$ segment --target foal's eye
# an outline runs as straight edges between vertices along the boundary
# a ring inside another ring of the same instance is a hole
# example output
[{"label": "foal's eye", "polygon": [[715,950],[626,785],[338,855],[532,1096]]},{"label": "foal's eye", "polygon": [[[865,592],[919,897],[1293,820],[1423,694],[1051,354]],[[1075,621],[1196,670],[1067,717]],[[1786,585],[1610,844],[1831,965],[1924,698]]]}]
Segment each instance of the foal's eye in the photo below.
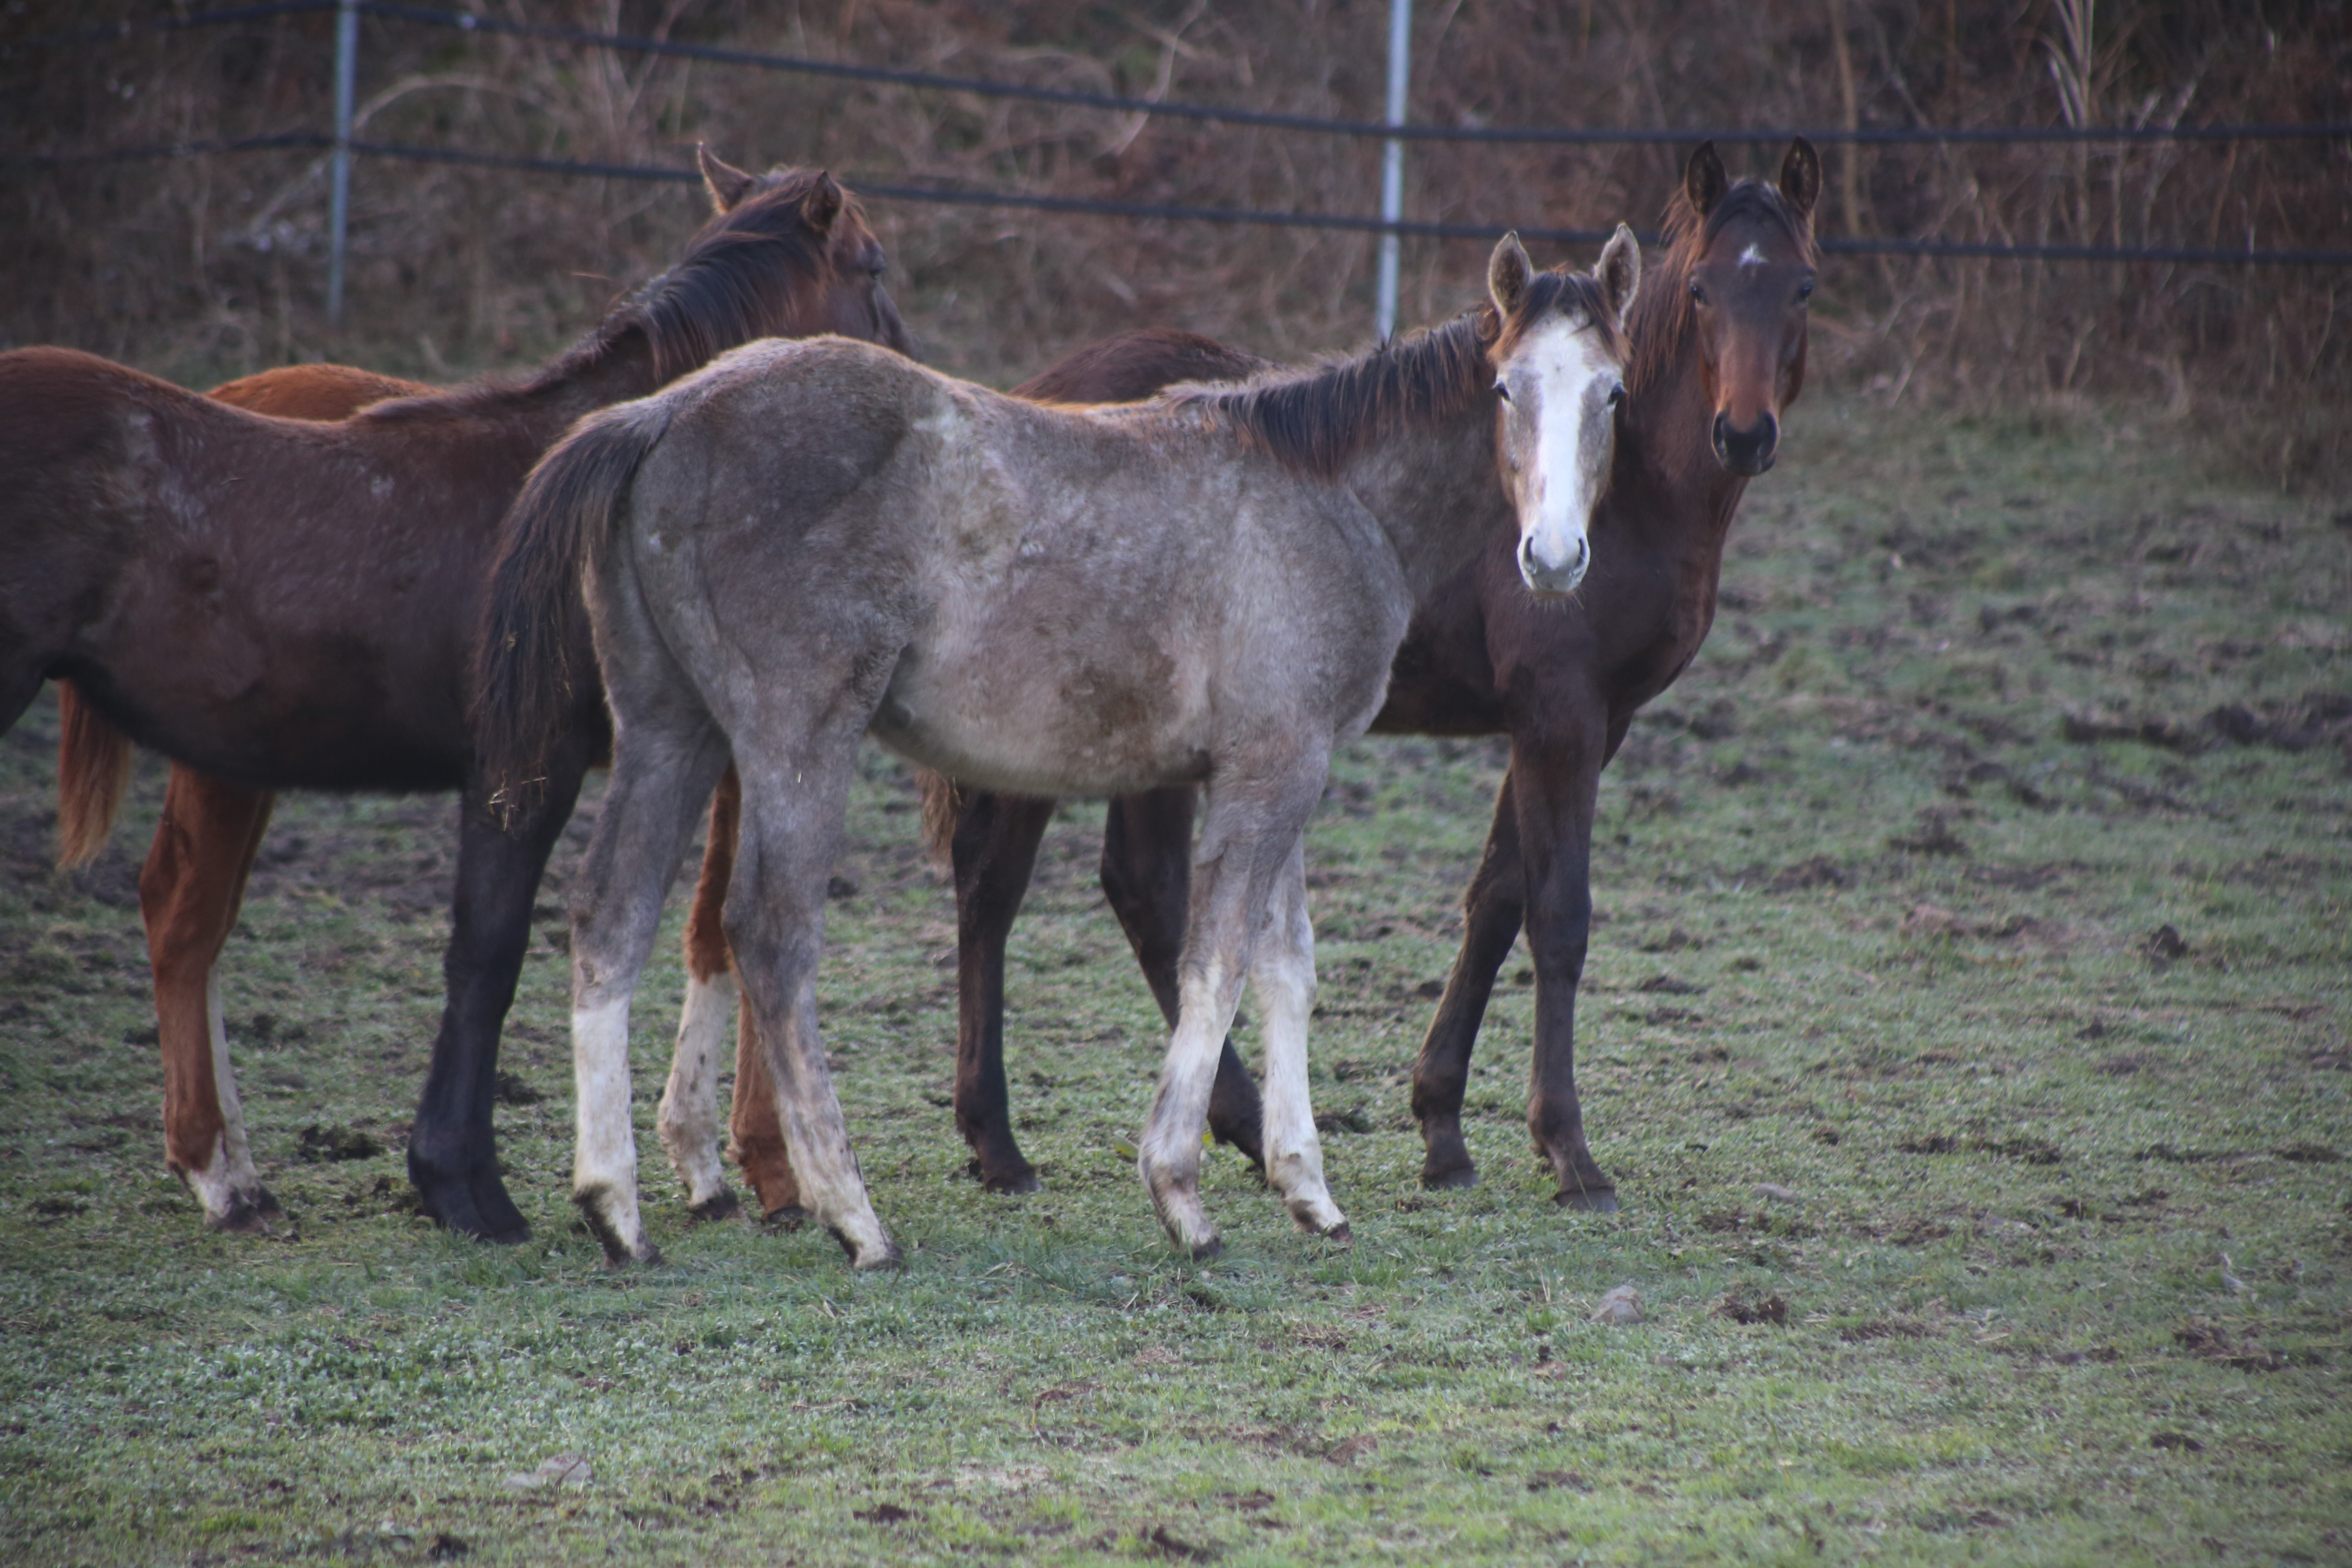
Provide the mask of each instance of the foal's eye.
[{"label": "foal's eye", "polygon": [[1505,382],[1498,380],[1495,383],[1493,390],[1501,400],[1507,403],[1511,401],[1508,388]]},{"label": "foal's eye", "polygon": [[1622,406],[1625,400],[1626,393],[1624,386],[1621,384],[1614,385],[1608,396],[1609,406],[1614,409]]},{"label": "foal's eye", "polygon": [[1797,293],[1798,301],[1801,302],[1810,300],[1815,290],[1815,281],[1809,279],[1800,284]]},{"label": "foal's eye", "polygon": [[1689,284],[1689,293],[1693,300],[1702,304],[1706,303],[1706,295],[1700,281],[1694,278]]}]

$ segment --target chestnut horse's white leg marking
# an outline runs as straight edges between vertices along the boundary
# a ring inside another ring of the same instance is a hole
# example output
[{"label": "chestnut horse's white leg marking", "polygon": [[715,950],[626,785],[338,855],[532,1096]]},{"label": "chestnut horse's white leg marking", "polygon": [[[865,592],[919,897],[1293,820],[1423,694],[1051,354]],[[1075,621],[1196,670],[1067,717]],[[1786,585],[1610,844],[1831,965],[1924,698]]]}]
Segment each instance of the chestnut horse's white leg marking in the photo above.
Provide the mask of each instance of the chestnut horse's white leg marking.
[{"label": "chestnut horse's white leg marking", "polygon": [[739,986],[731,969],[705,979],[690,974],[670,1074],[660,1105],[656,1124],[661,1141],[688,1191],[689,1206],[698,1211],[731,1197],[718,1150],[717,1079],[732,1045]]},{"label": "chestnut horse's white leg marking", "polygon": [[[629,993],[625,988],[619,995],[603,1000],[576,1002],[572,1020],[575,1076],[575,1135],[574,1194],[610,1256],[624,1252],[642,1261],[657,1256],[644,1236],[636,1190],[636,1159],[630,1110],[631,1090],[628,1057]],[[587,980],[575,973],[575,996],[584,998],[591,993]]]},{"label": "chestnut horse's white leg marking", "polygon": [[1295,1222],[1306,1232],[1345,1238],[1348,1226],[1326,1184],[1308,1084],[1307,1036],[1316,987],[1312,930],[1306,905],[1302,842],[1292,852],[1273,892],[1252,971],[1253,987],[1262,1012],[1265,1057],[1264,1131],[1265,1168],[1268,1181],[1281,1194]]},{"label": "chestnut horse's white leg marking", "polygon": [[226,1036],[224,1009],[216,970],[206,976],[207,1028],[215,1090],[224,1127],[205,1166],[182,1172],[184,1181],[198,1199],[209,1221],[226,1224],[256,1204],[261,1184],[253,1164]]}]

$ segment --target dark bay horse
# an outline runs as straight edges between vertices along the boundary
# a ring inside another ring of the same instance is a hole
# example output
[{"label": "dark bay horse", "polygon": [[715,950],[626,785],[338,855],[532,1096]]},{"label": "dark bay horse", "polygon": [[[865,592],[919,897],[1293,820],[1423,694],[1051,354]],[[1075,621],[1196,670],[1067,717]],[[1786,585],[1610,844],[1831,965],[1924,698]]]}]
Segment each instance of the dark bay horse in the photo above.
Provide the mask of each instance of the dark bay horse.
[{"label": "dark bay horse", "polygon": [[[276,789],[466,791],[446,1007],[409,1147],[410,1172],[428,1211],[457,1230],[499,1240],[528,1234],[497,1173],[490,1109],[498,1034],[520,968],[536,882],[588,764],[606,748],[606,722],[585,637],[572,650],[572,721],[523,836],[502,834],[489,817],[466,718],[467,662],[490,540],[532,462],[583,413],[651,391],[734,345],[766,334],[841,332],[906,347],[908,339],[880,281],[883,252],[854,201],[826,174],[802,170],[751,175],[703,156],[715,211],[675,267],[616,306],[587,339],[525,381],[386,401],[334,424],[261,417],[81,353],[40,348],[0,355],[0,727],[12,722],[47,678],[76,687],[61,783],[68,848],[93,847],[113,806],[123,737],[170,755],[180,789],[142,879],[167,1070],[166,1153],[218,1227],[256,1228],[275,1209],[247,1155],[211,971]],[[353,398],[371,389],[365,372],[329,374]],[[233,383],[240,402],[271,394]]]},{"label": "dark bay horse", "polygon": [[1196,1187],[1212,1071],[1246,978],[1265,1010],[1266,1172],[1300,1226],[1330,1237],[1347,1232],[1326,1185],[1307,1089],[1306,1037],[1314,982],[1300,838],[1334,745],[1372,719],[1413,605],[1485,542],[1461,518],[1483,493],[1517,514],[1517,571],[1538,592],[1570,592],[1591,561],[1584,524],[1604,484],[1638,252],[1622,228],[1594,276],[1534,272],[1514,238],[1497,247],[1488,273],[1493,307],[1349,363],[1110,408],[1054,408],[989,392],[847,341],[751,345],[660,395],[584,419],[537,468],[506,521],[481,641],[478,727],[489,777],[523,789],[565,727],[564,656],[583,584],[615,731],[613,781],[573,895],[575,1197],[614,1262],[654,1257],[639,1218],[626,1054],[628,1005],[693,819],[730,759],[744,781],[738,848],[723,916],[803,1201],[862,1268],[898,1256],[867,1196],[828,1076],[814,1009],[825,893],[863,733],[945,774],[1024,794],[1120,794],[1181,782],[1206,787],[1205,829],[1181,973],[1179,1017],[1138,1165],[1170,1236],[1195,1258],[1220,1247]]},{"label": "dark bay horse", "polygon": [[[1481,864],[1467,892],[1465,938],[1415,1068],[1411,1100],[1426,1141],[1423,1183],[1433,1187],[1471,1185],[1476,1175],[1459,1127],[1469,1059],[1495,976],[1525,923],[1538,983],[1529,1125],[1564,1206],[1613,1210],[1616,1189],[1588,1151],[1573,1071],[1573,1008],[1591,928],[1590,843],[1600,775],[1636,712],[1687,668],[1712,624],[1723,545],[1747,480],[1773,465],[1781,415],[1801,391],[1815,258],[1810,222],[1821,179],[1815,151],[1801,138],[1786,152],[1777,184],[1729,181],[1711,144],[1697,150],[1664,216],[1669,246],[1650,266],[1629,326],[1632,350],[1610,488],[1593,519],[1594,568],[1571,601],[1530,601],[1514,569],[1515,535],[1497,528],[1480,557],[1419,603],[1374,732],[1510,736],[1512,755]],[[1003,956],[1054,802],[972,790],[952,809],[961,984],[955,1113],[984,1186],[1001,1192],[1034,1191],[1037,1177],[1013,1136],[1003,1062]],[[1194,792],[1180,787],[1116,798],[1108,808],[1101,883],[1164,1010],[1173,1007],[1187,899]],[[1144,395],[1156,371],[1167,380],[1199,377],[1213,346],[1122,340],[1125,349],[1078,355],[1050,395],[1077,400]],[[1228,1049],[1211,1100],[1211,1130],[1256,1160],[1259,1132],[1255,1086]],[[744,1093],[754,1061],[739,1068],[736,1144],[748,1152],[772,1145],[762,1096]],[[793,1201],[789,1176],[773,1159],[744,1165],[768,1209]]]}]

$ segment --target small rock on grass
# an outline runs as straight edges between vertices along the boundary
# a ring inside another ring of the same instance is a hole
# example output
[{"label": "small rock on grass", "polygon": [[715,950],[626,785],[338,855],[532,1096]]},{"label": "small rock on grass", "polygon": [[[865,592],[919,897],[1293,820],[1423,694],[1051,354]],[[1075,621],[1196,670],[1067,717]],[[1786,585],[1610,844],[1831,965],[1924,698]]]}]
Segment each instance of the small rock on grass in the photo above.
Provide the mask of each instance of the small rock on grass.
[{"label": "small rock on grass", "polygon": [[509,1475],[505,1480],[506,1487],[517,1490],[532,1490],[551,1487],[585,1488],[591,1480],[591,1468],[583,1458],[574,1455],[559,1455],[544,1461],[533,1471]]},{"label": "small rock on grass", "polygon": [[1757,1184],[1752,1190],[1755,1196],[1769,1200],[1792,1204],[1800,1202],[1799,1195],[1791,1189],[1775,1183],[1765,1182]]},{"label": "small rock on grass", "polygon": [[1623,1326],[1642,1322],[1644,1317],[1641,1297],[1631,1284],[1622,1284],[1604,1293],[1591,1315],[1592,1321],[1613,1326]]}]

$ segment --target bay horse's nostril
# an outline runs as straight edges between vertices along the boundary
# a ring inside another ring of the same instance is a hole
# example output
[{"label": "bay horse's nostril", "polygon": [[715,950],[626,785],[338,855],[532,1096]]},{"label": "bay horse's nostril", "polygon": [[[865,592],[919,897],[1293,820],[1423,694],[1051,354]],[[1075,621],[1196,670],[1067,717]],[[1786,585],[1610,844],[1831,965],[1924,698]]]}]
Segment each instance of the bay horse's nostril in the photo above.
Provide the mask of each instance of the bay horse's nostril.
[{"label": "bay horse's nostril", "polygon": [[1712,427],[1712,445],[1719,462],[1731,472],[1751,478],[1769,469],[1777,455],[1778,420],[1769,412],[1762,415],[1757,425],[1745,430],[1733,426],[1727,414],[1718,413]]}]

